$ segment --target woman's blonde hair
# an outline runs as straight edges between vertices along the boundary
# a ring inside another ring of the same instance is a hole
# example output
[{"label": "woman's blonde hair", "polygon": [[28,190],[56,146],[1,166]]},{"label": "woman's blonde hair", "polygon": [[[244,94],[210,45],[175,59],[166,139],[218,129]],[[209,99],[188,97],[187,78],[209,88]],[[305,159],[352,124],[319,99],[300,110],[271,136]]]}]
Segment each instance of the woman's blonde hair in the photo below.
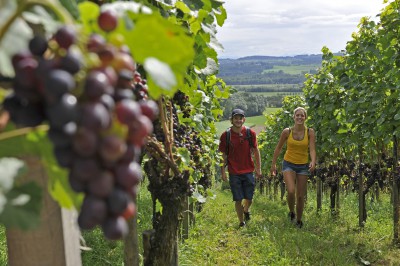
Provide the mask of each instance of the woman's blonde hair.
[{"label": "woman's blonde hair", "polygon": [[307,112],[305,108],[301,107],[298,107],[294,109],[293,116],[295,116],[296,112],[300,110],[303,111],[303,112],[305,116],[306,119],[307,117]]}]

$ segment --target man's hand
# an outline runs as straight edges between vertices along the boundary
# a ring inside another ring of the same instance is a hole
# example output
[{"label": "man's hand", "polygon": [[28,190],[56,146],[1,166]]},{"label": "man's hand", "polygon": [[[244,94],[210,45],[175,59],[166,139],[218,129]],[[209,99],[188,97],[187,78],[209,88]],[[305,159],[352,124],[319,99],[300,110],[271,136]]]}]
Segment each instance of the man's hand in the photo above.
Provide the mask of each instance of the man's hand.
[{"label": "man's hand", "polygon": [[221,172],[222,179],[223,181],[227,181],[228,180],[226,174],[226,172],[224,171]]},{"label": "man's hand", "polygon": [[261,179],[262,178],[262,174],[261,169],[256,169],[256,178]]}]

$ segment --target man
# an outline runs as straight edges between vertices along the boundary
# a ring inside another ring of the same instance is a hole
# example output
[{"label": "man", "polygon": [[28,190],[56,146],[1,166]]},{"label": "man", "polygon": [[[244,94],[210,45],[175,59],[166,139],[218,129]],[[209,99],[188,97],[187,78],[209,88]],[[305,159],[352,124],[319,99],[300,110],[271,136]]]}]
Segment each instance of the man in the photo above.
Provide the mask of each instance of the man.
[{"label": "man", "polygon": [[[239,220],[239,226],[242,227],[250,220],[250,207],[252,203],[255,187],[255,179],[253,173],[256,168],[256,177],[261,179],[261,163],[260,154],[257,143],[256,134],[253,130],[244,126],[243,125],[246,119],[244,111],[240,109],[233,109],[231,116],[231,127],[220,136],[219,151],[223,153],[223,164],[221,167],[221,174],[224,181],[228,180],[226,174],[225,167],[228,166],[229,178],[229,182],[235,205],[236,212]],[[254,155],[255,159],[256,167],[255,167],[252,155]]]}]

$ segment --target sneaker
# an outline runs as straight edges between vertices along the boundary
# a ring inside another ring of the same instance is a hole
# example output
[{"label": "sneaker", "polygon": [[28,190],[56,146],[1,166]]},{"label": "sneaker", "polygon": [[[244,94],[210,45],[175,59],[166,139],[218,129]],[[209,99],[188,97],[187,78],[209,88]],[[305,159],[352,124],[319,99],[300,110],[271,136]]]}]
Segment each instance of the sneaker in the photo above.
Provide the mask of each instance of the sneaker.
[{"label": "sneaker", "polygon": [[250,212],[244,212],[244,219],[246,222],[250,220]]},{"label": "sneaker", "polygon": [[244,227],[246,224],[245,222],[241,222],[239,225],[240,228]]},{"label": "sneaker", "polygon": [[302,228],[303,226],[303,222],[302,221],[298,221],[297,220],[296,225],[298,228]]},{"label": "sneaker", "polygon": [[290,212],[289,211],[288,216],[291,222],[294,222],[295,218],[295,216],[294,212]]}]

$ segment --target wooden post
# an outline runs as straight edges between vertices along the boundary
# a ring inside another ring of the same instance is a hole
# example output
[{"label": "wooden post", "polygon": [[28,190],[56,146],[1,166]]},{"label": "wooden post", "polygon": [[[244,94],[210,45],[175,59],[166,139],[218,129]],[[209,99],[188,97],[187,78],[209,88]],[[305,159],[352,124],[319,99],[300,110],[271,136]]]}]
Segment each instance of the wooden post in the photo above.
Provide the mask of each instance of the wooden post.
[{"label": "wooden post", "polygon": [[279,183],[275,180],[273,180],[274,184],[274,187],[273,198],[275,201],[278,194],[278,187]]},{"label": "wooden post", "polygon": [[[139,246],[138,242],[137,223],[137,216],[135,215],[134,217],[128,220],[129,231],[128,235],[124,238],[124,265],[127,266],[138,266],[139,264]],[[134,201],[135,205],[137,203],[136,199],[135,197]]]},{"label": "wooden post", "polygon": [[182,239],[188,239],[189,233],[189,213],[189,201],[187,196],[185,197],[183,213],[182,230]]},{"label": "wooden post", "polygon": [[142,233],[143,249],[143,257],[144,265],[147,265],[148,259],[149,261],[149,256],[152,245],[152,239],[155,233],[155,231],[154,229],[150,229],[148,230],[147,230]]},{"label": "wooden post", "polygon": [[392,188],[393,206],[393,241],[396,245],[400,243],[399,238],[399,182],[398,177],[399,179],[398,158],[398,151],[397,153],[398,145],[397,138],[395,134],[393,134],[393,165],[392,169],[393,173],[393,184]]},{"label": "wooden post", "polygon": [[339,211],[340,207],[340,180],[341,176],[338,174],[337,184],[336,199],[336,207],[335,209],[337,214],[338,214],[340,210]]},{"label": "wooden post", "polygon": [[317,177],[317,182],[316,180],[317,184],[317,210],[318,212],[321,211],[322,207],[322,181],[320,177]]},{"label": "wooden post", "polygon": [[195,205],[192,201],[189,205],[189,217],[190,225],[193,226],[194,226],[196,221],[195,218],[195,212],[194,205]]},{"label": "wooden post", "polygon": [[76,211],[61,209],[58,204],[52,199],[47,190],[48,180],[45,170],[39,158],[35,156],[31,156],[23,158],[28,167],[28,173],[21,177],[21,182],[25,182],[34,180],[43,190],[42,209],[40,214],[41,222],[37,229],[28,231],[24,231],[13,228],[7,228],[6,232],[8,251],[8,265],[13,266],[25,265],[34,266],[77,266],[82,265],[80,253],[80,244],[79,240],[80,234],[76,221],[77,217]]},{"label": "wooden post", "polygon": [[[364,202],[363,183],[363,173],[361,169],[360,168],[362,167],[359,167],[358,172],[358,184],[359,188],[358,192],[359,200],[359,226],[362,227],[364,226],[364,220],[365,222],[364,215],[364,208],[365,200]],[[360,160],[359,164],[361,165],[362,161],[361,150],[360,148],[360,153],[359,160]]]}]

